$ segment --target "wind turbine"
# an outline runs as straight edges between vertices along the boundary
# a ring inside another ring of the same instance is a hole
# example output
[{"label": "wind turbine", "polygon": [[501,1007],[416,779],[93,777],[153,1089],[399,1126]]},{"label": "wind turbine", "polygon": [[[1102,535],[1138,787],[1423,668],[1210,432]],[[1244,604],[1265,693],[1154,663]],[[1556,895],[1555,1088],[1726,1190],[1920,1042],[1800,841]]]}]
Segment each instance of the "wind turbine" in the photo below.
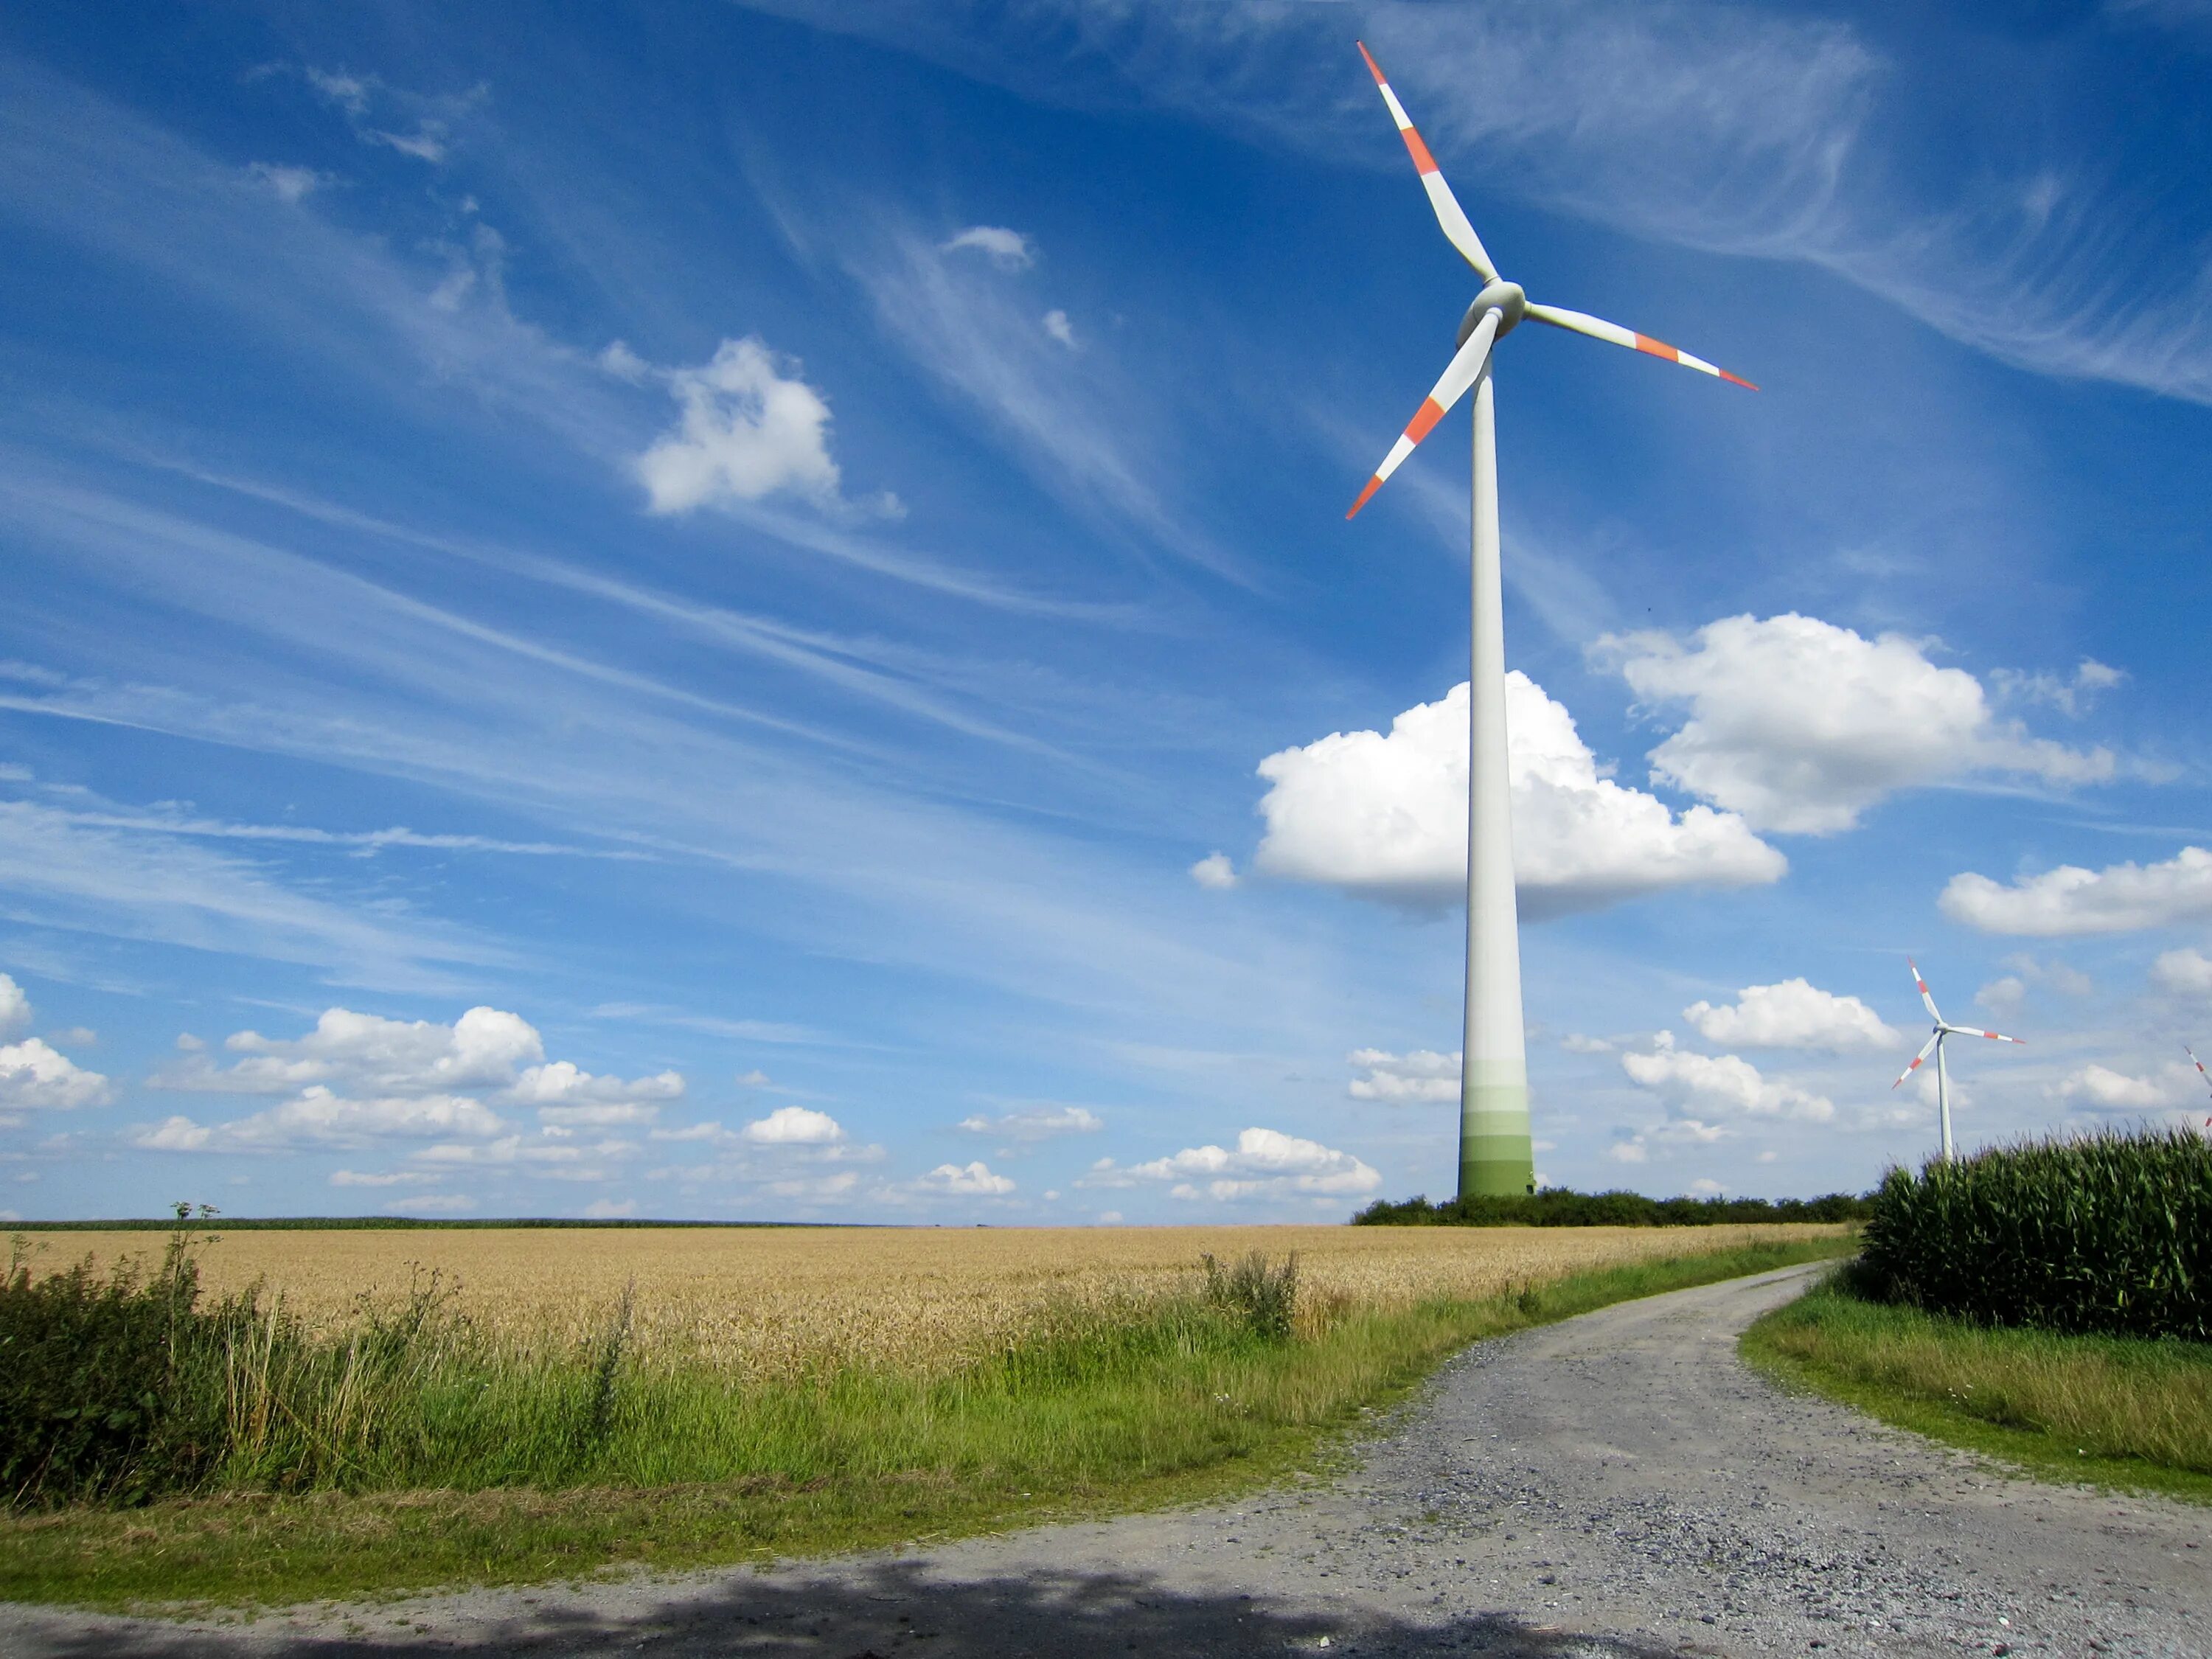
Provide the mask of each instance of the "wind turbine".
[{"label": "wind turbine", "polygon": [[1352,518],[1460,398],[1474,387],[1472,507],[1469,839],[1459,1191],[1460,1195],[1529,1194],[1534,1188],[1510,807],[1493,393],[1487,367],[1495,343],[1525,318],[1647,353],[1755,390],[1750,382],[1654,338],[1582,313],[1531,302],[1518,284],[1504,280],[1364,43],[1358,47],[1408,149],[1445,237],[1486,283],[1458,325],[1456,355],[1346,515]]},{"label": "wind turbine", "polygon": [[2023,1045],[2023,1040],[1988,1030],[1955,1026],[1944,1021],[1916,963],[1907,957],[1919,994],[1935,1024],[1932,1036],[1893,1085],[1894,1091],[1934,1053],[1936,1066],[1942,1158],[1947,1164],[1955,1158],[1948,1094],[1948,1074],[1942,1047],[1945,1038],[1954,1034]]},{"label": "wind turbine", "polygon": [[[2212,1087],[2212,1073],[2208,1073],[2203,1063],[2194,1054],[2193,1049],[2185,1043],[2185,1050],[2200,1073],[2200,1077],[2204,1078],[2208,1084],[2208,1087]],[[2208,1129],[2212,1129],[2212,1116],[2207,1116],[2205,1126]]]}]

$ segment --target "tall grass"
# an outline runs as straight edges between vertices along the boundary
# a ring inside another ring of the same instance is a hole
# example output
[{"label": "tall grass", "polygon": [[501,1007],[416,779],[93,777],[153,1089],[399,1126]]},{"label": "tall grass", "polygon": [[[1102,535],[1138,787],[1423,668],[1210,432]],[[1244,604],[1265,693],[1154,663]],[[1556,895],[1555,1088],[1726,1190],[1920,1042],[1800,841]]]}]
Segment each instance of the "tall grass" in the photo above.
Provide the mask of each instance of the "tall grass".
[{"label": "tall grass", "polygon": [[442,1286],[384,1308],[380,1339],[299,1339],[283,1310],[263,1304],[253,1344],[240,1338],[230,1379],[243,1419],[269,1428],[196,1488],[205,1496],[118,1513],[96,1506],[0,1520],[0,1596],[124,1604],[148,1598],[282,1601],[453,1583],[522,1582],[589,1571],[614,1561],[674,1565],[884,1543],[1218,1493],[1310,1465],[1316,1434],[1355,1420],[1468,1341],[1629,1297],[1837,1254],[1845,1240],[1803,1237],[1732,1249],[1699,1249],[1517,1286],[1504,1295],[1379,1304],[1299,1290],[1287,1339],[1273,1329],[1266,1300],[1209,1297],[1202,1271],[1186,1268],[1182,1290],[1109,1311],[1073,1306],[952,1370],[836,1362],[795,1377],[747,1377],[679,1354],[617,1343],[619,1298],[601,1307],[595,1339],[524,1349],[471,1326]]},{"label": "tall grass", "polygon": [[1857,1286],[1866,1295],[1989,1324],[2212,1341],[2212,1140],[2191,1130],[2142,1128],[1996,1148],[1957,1163],[1929,1162],[1917,1175],[1893,1169],[1878,1188],[1866,1227]]},{"label": "tall grass", "polygon": [[1824,1389],[1908,1427],[2069,1474],[2092,1474],[2138,1484],[2161,1473],[2178,1476],[2181,1491],[2212,1497],[2212,1346],[2179,1341],[1992,1327],[1908,1307],[1871,1303],[1849,1294],[1846,1273],[1755,1323],[1743,1340],[1747,1354],[1796,1380]]}]

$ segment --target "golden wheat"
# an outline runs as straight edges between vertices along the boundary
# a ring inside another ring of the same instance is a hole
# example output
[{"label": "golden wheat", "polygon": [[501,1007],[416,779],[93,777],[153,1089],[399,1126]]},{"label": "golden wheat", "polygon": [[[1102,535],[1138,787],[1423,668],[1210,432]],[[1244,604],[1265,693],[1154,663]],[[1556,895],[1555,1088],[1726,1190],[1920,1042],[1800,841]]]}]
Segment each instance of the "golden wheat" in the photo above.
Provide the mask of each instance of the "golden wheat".
[{"label": "golden wheat", "polygon": [[[1692,1228],[1358,1228],[1313,1226],[1092,1229],[486,1229],[385,1231],[248,1231],[223,1233],[201,1254],[204,1284],[216,1294],[259,1282],[312,1326],[331,1330],[349,1322],[363,1297],[391,1299],[433,1271],[453,1292],[453,1306],[492,1340],[523,1348],[589,1340],[634,1282],[633,1336],[641,1358],[706,1362],[746,1376],[785,1376],[853,1362],[908,1369],[951,1366],[1018,1339],[1068,1309],[1108,1310],[1191,1288],[1200,1254],[1299,1253],[1302,1301],[1316,1305],[1399,1304],[1438,1297],[1482,1297],[1598,1267],[1840,1232],[1841,1227],[1750,1224]],[[34,1234],[34,1272],[53,1271],[91,1254],[100,1264],[158,1249],[158,1238],[141,1232]]]}]

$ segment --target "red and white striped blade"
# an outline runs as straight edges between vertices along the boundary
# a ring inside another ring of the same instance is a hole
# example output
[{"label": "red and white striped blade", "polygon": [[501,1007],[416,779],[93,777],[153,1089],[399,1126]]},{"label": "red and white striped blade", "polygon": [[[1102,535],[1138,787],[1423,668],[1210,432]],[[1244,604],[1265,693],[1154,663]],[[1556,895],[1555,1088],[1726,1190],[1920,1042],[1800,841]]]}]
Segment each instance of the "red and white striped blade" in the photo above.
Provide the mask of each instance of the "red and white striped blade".
[{"label": "red and white striped blade", "polygon": [[2024,1040],[1989,1030],[1974,1028],[1965,1028],[1946,1024],[1944,1030],[1948,1033],[1968,1036],[1972,1036],[2024,1045]]},{"label": "red and white striped blade", "polygon": [[1487,283],[1498,280],[1498,270],[1431,154],[1364,43],[1358,43],[1359,50],[1405,142],[1440,225],[1449,240]]},{"label": "red and white striped blade", "polygon": [[1526,306],[1525,315],[1551,325],[1657,356],[1755,391],[1760,389],[1743,378],[1658,340],[1588,314],[1560,307],[1532,302]]},{"label": "red and white striped blade", "polygon": [[1501,313],[1494,310],[1487,312],[1448,366],[1441,378],[1346,514],[1347,520],[1355,516],[1475,381],[1494,340]]},{"label": "red and white striped blade", "polygon": [[[2209,1086],[2212,1086],[2212,1073],[2208,1073],[2203,1063],[2188,1045],[2185,1045],[2185,1051],[2200,1073],[2200,1076],[2205,1079]],[[2212,1124],[2212,1120],[2208,1120],[2208,1124]]]},{"label": "red and white striped blade", "polygon": [[1908,966],[1911,970],[1917,990],[1930,1016],[1940,1024],[1943,1023],[1927,985],[1917,969],[1917,964],[1908,957]]},{"label": "red and white striped blade", "polygon": [[1940,1031],[1933,1035],[1919,1053],[1893,1083],[1893,1090],[1902,1085],[1926,1060],[1936,1048],[1942,1035]]}]

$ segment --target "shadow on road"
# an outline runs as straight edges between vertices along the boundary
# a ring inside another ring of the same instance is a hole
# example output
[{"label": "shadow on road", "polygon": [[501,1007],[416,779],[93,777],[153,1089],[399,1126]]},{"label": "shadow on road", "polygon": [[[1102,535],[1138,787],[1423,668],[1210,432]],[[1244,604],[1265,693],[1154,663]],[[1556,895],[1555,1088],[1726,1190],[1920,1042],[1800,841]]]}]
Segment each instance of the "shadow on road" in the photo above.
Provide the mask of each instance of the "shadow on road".
[{"label": "shadow on road", "polygon": [[1244,1595],[1179,1594],[1139,1575],[1067,1572],[945,1583],[927,1579],[916,1564],[890,1560],[824,1583],[742,1574],[706,1587],[694,1580],[656,1599],[649,1588],[585,1599],[556,1592],[535,1607],[500,1598],[503,1613],[485,1607],[420,1603],[423,1622],[394,1625],[415,1607],[362,1609],[359,1627],[317,1634],[288,1633],[270,1620],[231,1630],[196,1630],[139,1621],[39,1620],[28,1645],[9,1650],[38,1659],[191,1659],[247,1653],[304,1659],[344,1654],[551,1656],[645,1653],[675,1659],[743,1655],[774,1659],[1162,1659],[1250,1654],[1325,1654],[1331,1659],[1482,1653],[1506,1659],[1680,1659],[1684,1648],[1582,1635],[1499,1614],[1481,1614],[1427,1625],[1359,1613],[1275,1612]]}]

